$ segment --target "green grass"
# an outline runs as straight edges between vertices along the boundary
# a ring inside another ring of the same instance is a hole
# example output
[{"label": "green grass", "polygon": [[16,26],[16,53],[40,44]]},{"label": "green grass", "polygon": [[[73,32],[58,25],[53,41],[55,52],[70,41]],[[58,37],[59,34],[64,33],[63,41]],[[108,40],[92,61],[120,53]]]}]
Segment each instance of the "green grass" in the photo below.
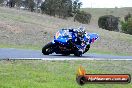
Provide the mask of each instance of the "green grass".
[{"label": "green grass", "polygon": [[104,50],[94,49],[91,48],[87,53],[92,53],[101,54],[105,54],[118,56],[132,56],[132,54],[121,52],[113,52],[108,50]]},{"label": "green grass", "polygon": [[7,44],[0,44],[0,48],[12,48],[25,49],[38,50],[39,50],[43,47],[42,46],[36,45],[19,45]]},{"label": "green grass", "polygon": [[132,65],[132,61],[97,61],[93,60],[89,61],[90,60],[82,61],[51,61],[33,60],[27,60],[5,61],[1,60],[0,63],[0,88],[132,88],[132,84],[131,83],[129,84],[90,84],[82,86],[82,87],[77,84],[75,79],[76,77],[76,73],[79,66],[82,65],[88,73],[93,74],[102,74],[100,73],[107,74],[130,74],[132,75],[132,68],[131,70]]}]

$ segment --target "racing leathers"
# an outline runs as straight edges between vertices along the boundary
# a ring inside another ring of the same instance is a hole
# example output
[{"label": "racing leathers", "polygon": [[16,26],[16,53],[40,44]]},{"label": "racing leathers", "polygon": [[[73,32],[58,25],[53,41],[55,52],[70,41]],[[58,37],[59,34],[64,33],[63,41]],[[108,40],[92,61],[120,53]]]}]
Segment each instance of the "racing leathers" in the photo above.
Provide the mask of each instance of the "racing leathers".
[{"label": "racing leathers", "polygon": [[87,41],[89,40],[85,40],[89,38],[86,38],[86,32],[83,36],[79,37],[78,37],[76,29],[69,29],[69,33],[70,32],[72,36],[72,40],[80,52],[81,50],[82,54],[85,50],[87,44],[85,43],[89,43]]}]

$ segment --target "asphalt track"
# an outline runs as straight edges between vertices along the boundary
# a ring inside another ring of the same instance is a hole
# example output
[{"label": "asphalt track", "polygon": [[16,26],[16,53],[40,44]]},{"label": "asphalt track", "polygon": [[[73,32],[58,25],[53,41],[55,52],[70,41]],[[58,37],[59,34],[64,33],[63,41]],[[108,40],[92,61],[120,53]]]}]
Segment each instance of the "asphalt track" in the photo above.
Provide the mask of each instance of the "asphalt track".
[{"label": "asphalt track", "polygon": [[3,59],[35,59],[50,60],[132,60],[132,56],[120,56],[108,55],[104,54],[106,55],[90,53],[85,54],[84,53],[82,57],[76,57],[73,55],[67,56],[57,55],[59,54],[44,55],[41,53],[41,50],[27,50],[23,49],[7,48],[0,48],[0,57],[1,61]]}]

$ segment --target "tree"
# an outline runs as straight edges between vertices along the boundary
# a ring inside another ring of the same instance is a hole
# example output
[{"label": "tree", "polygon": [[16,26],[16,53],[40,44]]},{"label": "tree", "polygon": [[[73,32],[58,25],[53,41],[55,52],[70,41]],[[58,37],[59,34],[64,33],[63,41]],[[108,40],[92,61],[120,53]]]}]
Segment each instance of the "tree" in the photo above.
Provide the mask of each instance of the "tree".
[{"label": "tree", "polygon": [[42,3],[41,8],[42,12],[52,16],[56,16],[56,15],[63,18],[70,16],[70,15],[72,12],[72,1],[70,0],[46,0]]},{"label": "tree", "polygon": [[59,11],[59,17],[65,18],[71,16],[72,12],[72,1],[70,0],[59,0],[60,2],[59,6],[58,4],[59,7],[56,12],[57,14]]},{"label": "tree", "polygon": [[42,0],[34,0],[36,9],[36,12],[38,12],[38,8],[39,8],[42,2]]},{"label": "tree", "polygon": [[123,21],[121,22],[122,28],[121,26],[122,32],[129,34],[131,34],[132,36],[132,18],[129,18],[129,20],[124,22]]},{"label": "tree", "polygon": [[5,0],[0,0],[0,4],[2,4],[4,1]]},{"label": "tree", "polygon": [[14,0],[9,0],[8,4],[9,2],[9,7],[11,8],[15,6],[16,1]]},{"label": "tree", "polygon": [[131,19],[132,15],[130,13],[130,11],[124,18],[126,22],[129,20],[130,17]]},{"label": "tree", "polygon": [[15,3],[17,7],[20,7],[22,3],[22,0],[15,0]]},{"label": "tree", "polygon": [[25,0],[24,4],[25,2],[25,5],[26,9],[27,7],[32,13],[34,10],[35,4],[33,0]]},{"label": "tree", "polygon": [[82,7],[82,2],[79,2],[79,0],[74,0],[72,6],[72,10],[74,14],[78,13],[80,10],[81,5]]},{"label": "tree", "polygon": [[53,5],[55,4],[53,4],[55,0],[46,0],[42,3],[41,8],[42,12],[49,15],[53,15],[51,14],[55,12],[52,10],[56,8],[52,8],[55,7]]},{"label": "tree", "polygon": [[75,14],[74,19],[74,21],[77,21],[81,23],[86,24],[90,23],[90,22],[92,15],[89,13],[87,13],[83,11],[79,11],[79,12]]}]

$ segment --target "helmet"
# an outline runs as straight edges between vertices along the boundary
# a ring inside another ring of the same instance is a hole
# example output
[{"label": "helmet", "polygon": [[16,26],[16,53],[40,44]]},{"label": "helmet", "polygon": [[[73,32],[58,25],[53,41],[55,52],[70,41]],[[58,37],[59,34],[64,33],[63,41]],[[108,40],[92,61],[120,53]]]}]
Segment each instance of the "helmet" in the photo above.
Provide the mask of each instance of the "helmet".
[{"label": "helmet", "polygon": [[79,27],[77,30],[77,36],[79,37],[83,37],[85,33],[85,28],[83,27]]}]

